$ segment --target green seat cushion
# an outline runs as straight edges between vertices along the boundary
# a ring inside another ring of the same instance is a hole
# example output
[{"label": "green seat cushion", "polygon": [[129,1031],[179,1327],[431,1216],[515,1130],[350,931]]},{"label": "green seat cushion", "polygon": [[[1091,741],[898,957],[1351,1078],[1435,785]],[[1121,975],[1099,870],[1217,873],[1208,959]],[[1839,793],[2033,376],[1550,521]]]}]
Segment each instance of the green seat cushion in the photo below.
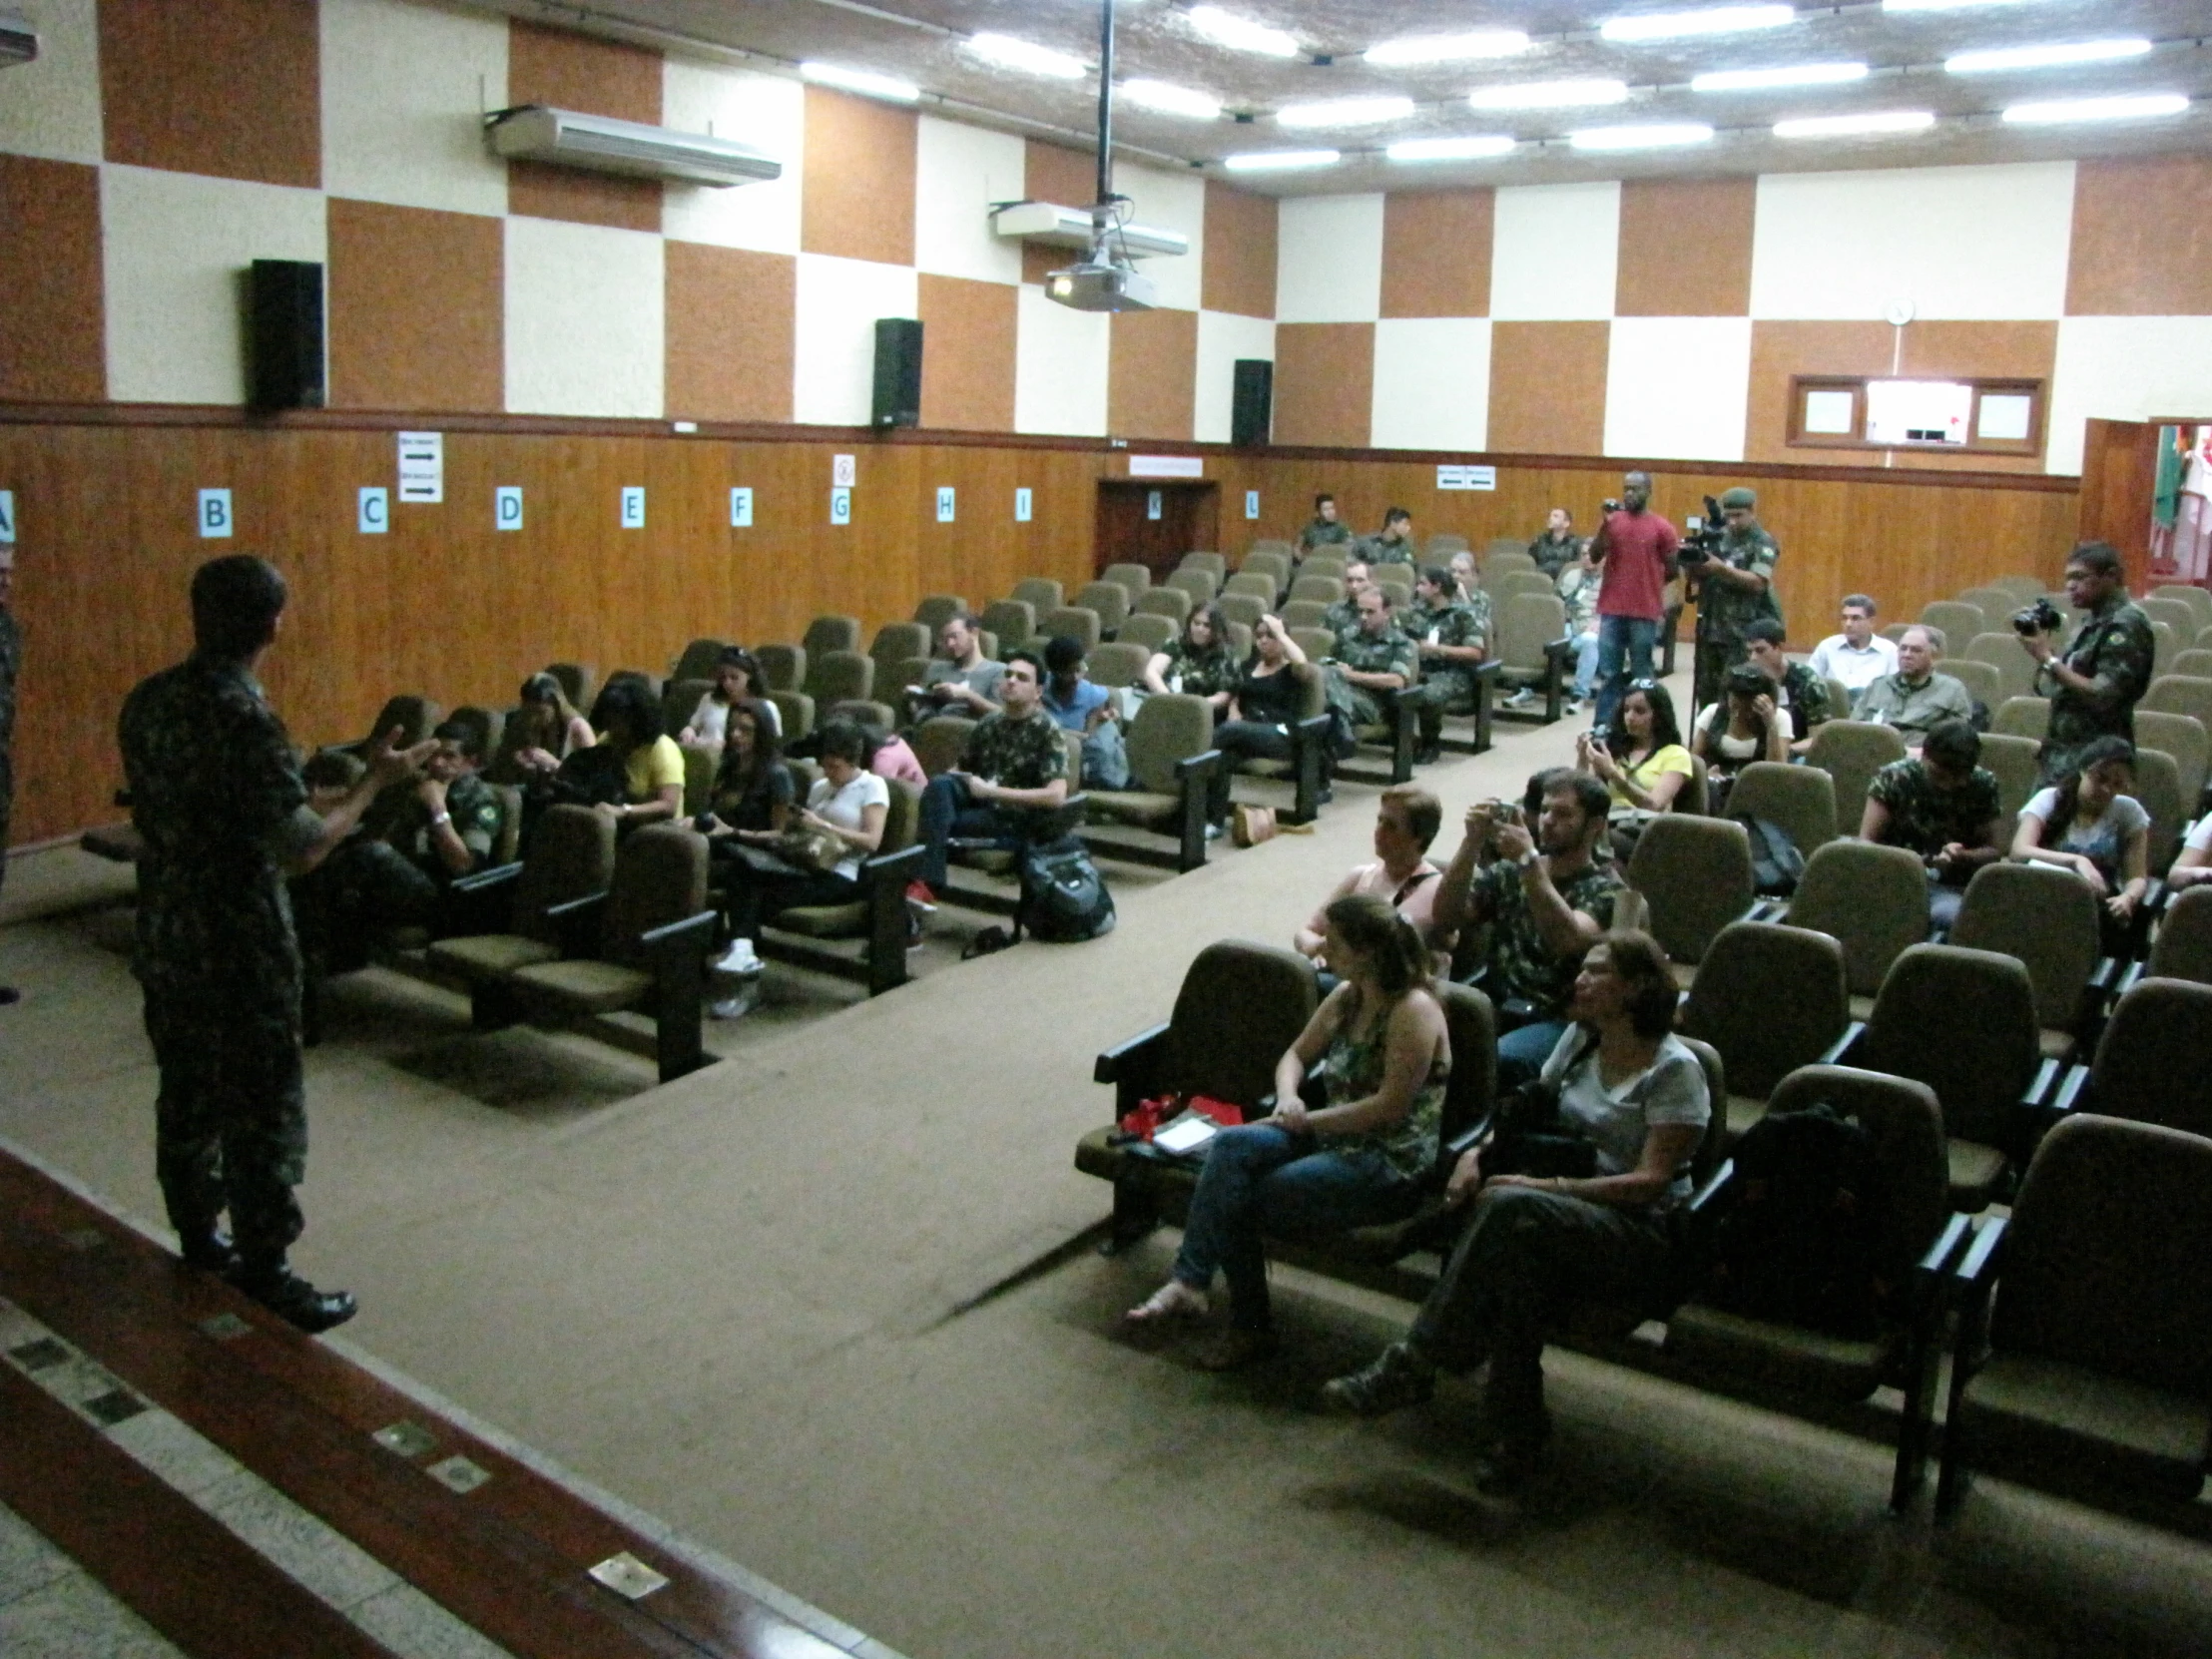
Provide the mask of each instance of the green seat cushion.
[{"label": "green seat cushion", "polygon": [[1770,1324],[1694,1303],[1679,1308],[1668,1320],[1665,1352],[1693,1368],[1730,1377],[1748,1377],[1764,1382],[1828,1398],[1858,1400],[1870,1396],[1888,1374],[1903,1338],[1900,1332],[1872,1341],[1853,1341],[1789,1326]]},{"label": "green seat cushion", "polygon": [[1731,1092],[1727,1097],[1726,1135],[1728,1144],[1732,1145],[1766,1116],[1767,1108],[1766,1100]]},{"label": "green seat cushion", "polygon": [[1949,1202],[1953,1210],[1976,1214],[1993,1201],[2006,1161],[2003,1152],[1979,1143],[1953,1138],[1948,1140],[1946,1150],[1949,1173]]},{"label": "green seat cushion", "polygon": [[777,912],[771,923],[773,927],[818,938],[845,938],[864,934],[868,928],[868,907],[860,901],[830,905],[794,907]]},{"label": "green seat cushion", "polygon": [[496,978],[527,966],[557,960],[560,953],[556,945],[518,935],[498,934],[461,937],[439,941],[429,947],[428,962],[471,979]]},{"label": "green seat cushion", "polygon": [[543,962],[518,969],[511,977],[515,983],[575,1009],[600,1014],[630,1007],[642,1000],[655,984],[652,975],[630,967],[588,959]]},{"label": "green seat cushion", "polygon": [[1095,791],[1088,796],[1091,812],[1100,817],[1126,823],[1152,824],[1176,819],[1184,809],[1181,795],[1132,790],[1128,791]]},{"label": "green seat cushion", "polygon": [[1295,768],[1291,761],[1262,758],[1243,759],[1239,764],[1239,769],[1252,776],[1271,779],[1287,778],[1293,775]]},{"label": "green seat cushion", "polygon": [[2184,1500],[2193,1499],[2202,1485],[2212,1434],[2212,1402],[2045,1359],[1998,1353],[1967,1385],[1963,1401],[1964,1418],[1976,1448],[1990,1440],[2062,1465],[2088,1458],[2126,1482]]},{"label": "green seat cushion", "polygon": [[987,873],[1006,873],[1014,867],[1014,855],[1011,850],[994,848],[969,848],[955,851],[954,861]]},{"label": "green seat cushion", "polygon": [[2077,1045],[2077,1041],[2073,1033],[2061,1029],[2043,1028],[2038,1033],[2038,1050],[2042,1057],[2064,1060],[2071,1054]]},{"label": "green seat cushion", "polygon": [[431,941],[428,929],[420,926],[403,926],[384,931],[378,940],[381,944],[391,949],[405,951],[425,949]]}]

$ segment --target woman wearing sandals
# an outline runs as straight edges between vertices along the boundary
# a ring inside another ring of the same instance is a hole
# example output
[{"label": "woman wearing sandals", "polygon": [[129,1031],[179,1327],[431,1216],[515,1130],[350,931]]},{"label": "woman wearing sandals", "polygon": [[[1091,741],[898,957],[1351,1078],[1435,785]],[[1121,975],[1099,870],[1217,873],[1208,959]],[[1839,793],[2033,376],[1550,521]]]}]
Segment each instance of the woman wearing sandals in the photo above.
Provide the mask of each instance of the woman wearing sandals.
[{"label": "woman wearing sandals", "polygon": [[[1273,1351],[1263,1237],[1313,1237],[1400,1219],[1416,1209],[1434,1155],[1451,1052],[1442,1009],[1429,989],[1429,951],[1420,936],[1381,895],[1359,894],[1340,898],[1327,907],[1327,959],[1343,977],[1276,1068],[1277,1110],[1267,1119],[1221,1132],[1213,1141],[1191,1203],[1182,1244],[1169,1283],[1124,1317],[1131,1327],[1158,1328],[1203,1318],[1217,1269],[1228,1280],[1232,1324],[1196,1356],[1204,1369],[1227,1371]],[[1327,1105],[1313,1110],[1300,1097],[1310,1075],[1321,1084]]]}]

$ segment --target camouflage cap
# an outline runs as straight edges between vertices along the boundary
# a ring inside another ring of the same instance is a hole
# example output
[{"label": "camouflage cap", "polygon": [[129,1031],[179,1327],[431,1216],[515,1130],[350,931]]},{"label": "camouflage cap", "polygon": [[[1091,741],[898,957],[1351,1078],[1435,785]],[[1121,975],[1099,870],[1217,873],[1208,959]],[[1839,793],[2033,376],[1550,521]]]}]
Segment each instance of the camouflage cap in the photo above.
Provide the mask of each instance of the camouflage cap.
[{"label": "camouflage cap", "polygon": [[1756,507],[1757,501],[1756,493],[1748,487],[1738,486],[1730,489],[1719,497],[1719,504],[1724,509],[1751,509]]}]

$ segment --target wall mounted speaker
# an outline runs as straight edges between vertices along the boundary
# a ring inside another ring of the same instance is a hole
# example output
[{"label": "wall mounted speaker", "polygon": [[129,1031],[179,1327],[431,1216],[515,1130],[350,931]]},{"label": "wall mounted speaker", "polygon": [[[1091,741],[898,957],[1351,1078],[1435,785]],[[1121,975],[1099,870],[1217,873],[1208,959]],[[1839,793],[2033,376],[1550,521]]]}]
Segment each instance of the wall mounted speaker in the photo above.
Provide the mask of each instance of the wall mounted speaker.
[{"label": "wall mounted speaker", "polygon": [[249,275],[249,401],[254,408],[267,410],[322,407],[326,400],[323,267],[320,263],[255,260]]},{"label": "wall mounted speaker", "polygon": [[878,427],[918,426],[920,418],[923,325],[917,318],[880,318],[875,321],[875,346],[871,424]]},{"label": "wall mounted speaker", "polygon": [[1263,446],[1270,442],[1272,427],[1272,392],[1273,362],[1265,359],[1237,359],[1234,363],[1234,379],[1231,442],[1240,447]]}]

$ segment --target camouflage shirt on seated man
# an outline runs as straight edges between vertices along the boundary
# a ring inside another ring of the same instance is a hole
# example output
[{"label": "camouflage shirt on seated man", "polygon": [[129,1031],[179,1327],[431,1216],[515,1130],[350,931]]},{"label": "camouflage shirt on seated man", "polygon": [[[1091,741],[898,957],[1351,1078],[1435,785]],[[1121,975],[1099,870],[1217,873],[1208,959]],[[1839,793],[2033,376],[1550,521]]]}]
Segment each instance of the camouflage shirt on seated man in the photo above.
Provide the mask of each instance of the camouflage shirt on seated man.
[{"label": "camouflage shirt on seated man", "polygon": [[1066,776],[1067,754],[1060,727],[1041,708],[1035,713],[1019,720],[999,711],[984,718],[969,735],[962,752],[960,771],[1013,789],[1028,790],[1046,788],[1053,779]]},{"label": "camouflage shirt on seated man", "polygon": [[1358,555],[1370,564],[1397,564],[1412,565],[1418,563],[1415,546],[1409,537],[1379,533],[1362,539],[1358,545]]},{"label": "camouflage shirt on seated man", "polygon": [[1779,703],[1790,711],[1795,736],[1800,739],[1809,736],[1812,730],[1833,718],[1832,701],[1826,680],[1801,663],[1792,663],[1784,672]]},{"label": "camouflage shirt on seated man", "polygon": [[[1494,1000],[1521,999],[1533,1005],[1537,1019],[1562,1018],[1580,966],[1581,955],[1557,956],[1546,947],[1528,904],[1521,868],[1509,861],[1498,859],[1476,873],[1470,897],[1474,913],[1490,916],[1486,987]],[[1613,862],[1594,863],[1563,879],[1554,878],[1554,886],[1569,908],[1588,915],[1603,929],[1611,928],[1616,898],[1626,885]]]},{"label": "camouflage shirt on seated man", "polygon": [[[1477,588],[1469,599],[1449,601],[1432,609],[1417,601],[1400,613],[1402,629],[1418,644],[1425,642],[1451,647],[1482,647],[1487,655],[1490,647],[1492,616],[1490,595]],[[1455,702],[1473,695],[1472,665],[1439,659],[1423,659],[1423,682],[1437,687],[1436,695]]]},{"label": "camouflage shirt on seated man", "polygon": [[1350,547],[1355,538],[1350,527],[1341,520],[1331,520],[1318,517],[1309,523],[1301,533],[1299,543],[1301,554],[1314,552],[1324,547]]},{"label": "camouflage shirt on seated man", "polygon": [[[1336,662],[1342,668],[1364,673],[1401,675],[1407,688],[1419,684],[1421,676],[1415,643],[1394,624],[1379,635],[1370,635],[1355,623],[1349,630],[1338,632]],[[1339,672],[1331,675],[1333,701],[1342,698],[1341,705],[1355,726],[1371,726],[1386,721],[1385,694],[1352,684]]]},{"label": "camouflage shirt on seated man", "polygon": [[[506,826],[506,807],[497,791],[476,772],[465,772],[447,784],[445,809],[451,816],[452,828],[472,856],[472,869],[486,868]],[[379,832],[406,858],[442,883],[453,878],[430,841],[430,814],[412,785],[403,787],[403,796]]]},{"label": "camouflage shirt on seated man", "polygon": [[1956,789],[1939,789],[1924,761],[1909,758],[1882,767],[1869,787],[1868,799],[1880,802],[1891,815],[1883,843],[1906,847],[1926,858],[1940,852],[1944,846],[1955,842],[1971,846],[1983,844],[1985,831],[2000,813],[1998,784],[1991,771],[1976,766],[1970,778]]}]

